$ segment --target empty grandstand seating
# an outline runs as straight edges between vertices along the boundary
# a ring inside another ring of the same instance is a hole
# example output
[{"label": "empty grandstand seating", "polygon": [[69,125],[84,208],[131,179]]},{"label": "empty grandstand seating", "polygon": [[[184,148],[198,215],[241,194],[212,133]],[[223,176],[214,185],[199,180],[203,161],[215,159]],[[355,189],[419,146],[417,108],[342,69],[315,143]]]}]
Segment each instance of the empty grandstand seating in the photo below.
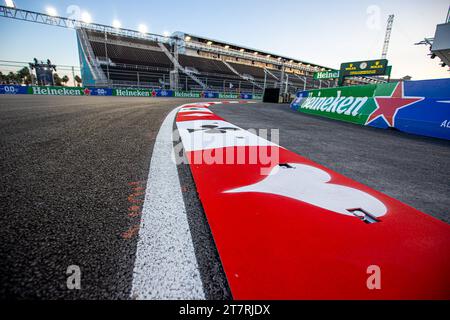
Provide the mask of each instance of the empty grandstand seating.
[{"label": "empty grandstand seating", "polygon": [[185,67],[192,67],[196,69],[202,73],[212,74],[225,75],[230,75],[235,76],[233,72],[228,68],[220,61],[207,58],[199,57],[184,55],[180,55],[179,60],[180,64]]},{"label": "empty grandstand seating", "polygon": [[[161,51],[155,51],[111,44],[106,45],[108,52],[108,57],[112,62],[133,65],[140,65],[157,67],[166,68],[171,68],[172,64],[166,55]],[[105,44],[97,42],[91,42],[91,45],[96,56],[101,57],[106,57]]]},{"label": "empty grandstand seating", "polygon": [[[104,34],[88,29],[87,34],[92,51],[103,72],[111,84],[119,86],[162,88],[170,88],[170,71],[174,69],[174,65],[162,48],[155,42],[151,40],[108,34],[106,38]],[[207,85],[207,89],[232,92],[260,92],[264,85],[268,87],[276,87],[280,86],[281,71],[271,68],[266,72],[263,67],[254,64],[250,61],[240,61],[239,59],[213,54],[208,57],[201,56],[201,51],[185,53],[179,53],[178,60],[180,65],[189,70],[195,70],[196,77]],[[201,86],[186,74],[179,74],[179,89],[190,90],[202,90]],[[304,87],[304,82],[301,77],[288,73],[289,77],[289,91],[294,92],[298,89]],[[311,78],[312,74],[308,74],[308,82],[307,89],[316,86]],[[227,62],[222,61],[225,57]],[[168,45],[164,44],[168,49]]]},{"label": "empty grandstand seating", "polygon": [[251,66],[252,65],[233,63],[229,62],[230,65],[237,71],[241,74],[246,74],[251,76],[256,79],[264,79],[265,75],[264,74],[264,69],[259,67]]}]

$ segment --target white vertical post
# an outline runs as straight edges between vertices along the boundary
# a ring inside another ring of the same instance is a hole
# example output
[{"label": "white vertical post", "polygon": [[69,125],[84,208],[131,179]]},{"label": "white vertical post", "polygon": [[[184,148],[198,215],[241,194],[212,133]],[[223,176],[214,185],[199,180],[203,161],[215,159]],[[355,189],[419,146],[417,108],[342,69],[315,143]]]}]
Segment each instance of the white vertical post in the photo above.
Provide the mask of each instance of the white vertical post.
[{"label": "white vertical post", "polygon": [[105,42],[104,43],[106,59],[107,67],[107,75],[108,87],[110,82],[109,63],[108,53],[107,44],[107,33],[105,28],[104,38]]},{"label": "white vertical post", "polygon": [[264,69],[264,92],[266,88],[267,75],[267,72],[265,68]]}]

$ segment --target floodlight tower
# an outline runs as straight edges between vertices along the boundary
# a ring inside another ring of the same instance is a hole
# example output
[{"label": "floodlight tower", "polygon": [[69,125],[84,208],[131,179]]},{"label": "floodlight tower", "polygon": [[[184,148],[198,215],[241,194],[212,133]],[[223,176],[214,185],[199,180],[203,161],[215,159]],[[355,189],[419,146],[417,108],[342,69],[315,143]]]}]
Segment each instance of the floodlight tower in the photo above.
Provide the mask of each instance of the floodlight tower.
[{"label": "floodlight tower", "polygon": [[382,54],[382,59],[386,59],[389,47],[390,40],[393,24],[395,15],[394,17],[393,13],[392,15],[389,15],[387,25],[385,37]]}]

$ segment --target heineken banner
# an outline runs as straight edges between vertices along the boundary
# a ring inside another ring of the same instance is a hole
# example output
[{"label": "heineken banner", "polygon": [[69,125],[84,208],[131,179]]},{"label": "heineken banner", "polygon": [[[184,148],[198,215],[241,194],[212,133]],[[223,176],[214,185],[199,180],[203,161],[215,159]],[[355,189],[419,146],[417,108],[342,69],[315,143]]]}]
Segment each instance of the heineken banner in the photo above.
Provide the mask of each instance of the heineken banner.
[{"label": "heineken banner", "polygon": [[340,77],[340,71],[338,70],[332,70],[334,71],[329,71],[315,72],[314,75],[314,79],[317,80],[318,80],[336,79]]},{"label": "heineken banner", "polygon": [[109,96],[132,97],[166,97],[189,98],[223,99],[262,100],[262,95],[257,95],[250,93],[243,93],[239,94],[235,93],[227,93],[208,91],[201,92],[191,91],[182,91],[164,90],[160,89],[156,90],[146,89],[122,88],[113,89],[109,88],[83,87],[29,86],[11,85],[0,85],[0,94],[21,94],[73,96]]},{"label": "heineken banner", "polygon": [[312,114],[349,122],[381,128],[394,128],[409,133],[441,138],[450,140],[450,79],[437,79],[439,80],[411,81],[373,85],[332,88],[299,92],[291,105],[292,109],[305,113]]},{"label": "heineken banner", "polygon": [[71,96],[80,96],[84,95],[84,90],[86,89],[79,87],[62,87],[42,86],[31,86],[33,87],[28,87],[28,92],[29,94],[38,95],[50,95]]},{"label": "heineken banner", "polygon": [[167,90],[160,90],[138,89],[112,89],[112,95],[114,96],[131,97],[172,97],[173,95],[173,91]]}]

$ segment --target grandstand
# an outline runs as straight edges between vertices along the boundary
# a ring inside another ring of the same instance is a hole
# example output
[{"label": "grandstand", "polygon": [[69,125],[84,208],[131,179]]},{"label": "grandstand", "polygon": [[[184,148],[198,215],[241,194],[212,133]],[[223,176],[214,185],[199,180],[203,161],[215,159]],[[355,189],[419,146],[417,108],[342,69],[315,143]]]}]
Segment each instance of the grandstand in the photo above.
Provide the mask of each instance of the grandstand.
[{"label": "grandstand", "polygon": [[[243,46],[176,31],[170,36],[164,36],[73,19],[20,9],[10,6],[0,6],[0,17],[72,29],[76,29],[80,61],[81,76],[85,86],[163,89],[195,91],[211,91],[260,94],[266,88],[280,88],[281,93],[294,93],[300,90],[328,87],[337,85],[334,80],[315,80],[313,76],[315,72],[333,70],[328,67]],[[383,78],[367,77],[345,78],[345,85],[352,85],[385,82]]]},{"label": "grandstand", "polygon": [[[184,90],[189,91],[210,91],[261,93],[265,87],[279,88],[286,93],[294,93],[301,89],[309,89],[334,86],[334,81],[321,81],[312,79],[314,72],[332,70],[327,67],[242,46],[175,31],[170,37],[148,37],[125,33],[112,29],[101,31],[86,27],[78,28],[77,32],[83,81],[85,85],[100,86]],[[371,83],[376,80],[362,78],[348,80],[349,84]]]}]

